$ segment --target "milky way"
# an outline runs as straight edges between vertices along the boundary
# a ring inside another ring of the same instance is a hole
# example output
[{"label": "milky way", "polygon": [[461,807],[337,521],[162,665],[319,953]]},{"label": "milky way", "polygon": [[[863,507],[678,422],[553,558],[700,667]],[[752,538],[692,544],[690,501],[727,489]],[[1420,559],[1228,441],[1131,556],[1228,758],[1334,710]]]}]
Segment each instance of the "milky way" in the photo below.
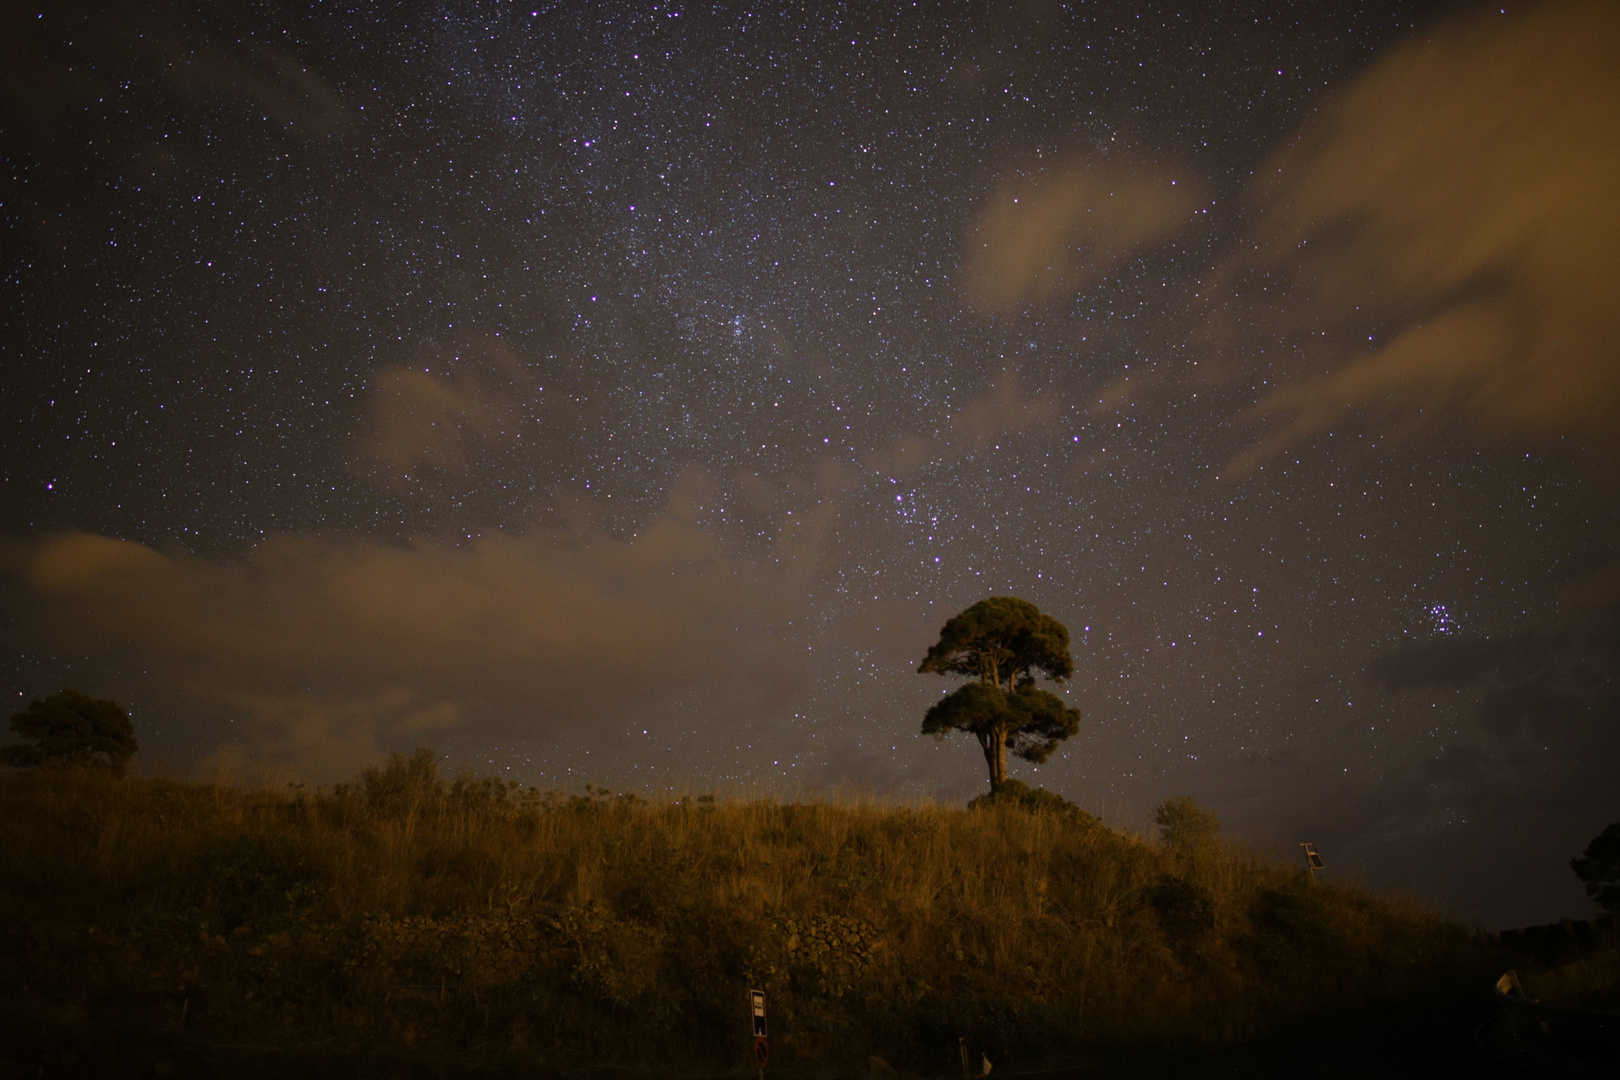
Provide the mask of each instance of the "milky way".
[{"label": "milky way", "polygon": [[945,618],[985,595],[1022,595],[1071,628],[1083,731],[1045,765],[1015,771],[1133,829],[1161,797],[1192,793],[1256,846],[1315,841],[1333,871],[1428,891],[1466,915],[1504,926],[1588,910],[1566,861],[1620,812],[1615,796],[1614,351],[1616,124],[1603,57],[1620,36],[1602,5],[1512,9],[1393,4],[760,9],[529,3],[383,7],[7,7],[3,151],[5,452],[0,471],[6,657],[19,703],[67,685],[130,703],[149,768],[255,765],[331,782],[391,750],[433,744],[459,766],[554,785],[963,799],[984,786],[977,747],[918,737],[921,714],[950,683],[914,670]]}]

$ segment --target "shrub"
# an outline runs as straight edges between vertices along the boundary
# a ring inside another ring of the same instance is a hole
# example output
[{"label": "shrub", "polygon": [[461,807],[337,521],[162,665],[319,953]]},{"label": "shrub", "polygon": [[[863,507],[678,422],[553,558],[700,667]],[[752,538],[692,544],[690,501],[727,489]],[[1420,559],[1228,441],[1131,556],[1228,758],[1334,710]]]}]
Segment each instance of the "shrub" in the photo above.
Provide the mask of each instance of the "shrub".
[{"label": "shrub", "polygon": [[1008,779],[995,785],[990,793],[976,797],[968,803],[969,809],[987,809],[995,807],[1008,807],[1031,812],[1053,813],[1072,820],[1095,822],[1095,817],[1062,797],[1043,788],[1032,788],[1024,782],[1014,779]]},{"label": "shrub", "polygon": [[1154,809],[1154,817],[1159,829],[1161,843],[1179,854],[1192,855],[1209,848],[1219,836],[1220,828],[1217,816],[1213,812],[1202,809],[1191,797],[1171,797],[1162,802]]}]

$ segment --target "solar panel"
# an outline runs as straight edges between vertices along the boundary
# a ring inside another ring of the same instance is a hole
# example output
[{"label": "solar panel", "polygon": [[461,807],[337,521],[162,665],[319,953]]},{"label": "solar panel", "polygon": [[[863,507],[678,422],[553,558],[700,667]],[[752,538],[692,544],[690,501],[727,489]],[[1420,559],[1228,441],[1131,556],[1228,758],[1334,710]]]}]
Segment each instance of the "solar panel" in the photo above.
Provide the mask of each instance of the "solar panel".
[{"label": "solar panel", "polygon": [[1312,843],[1302,843],[1298,845],[1303,849],[1307,862],[1307,869],[1314,881],[1315,872],[1324,868],[1324,862]]}]

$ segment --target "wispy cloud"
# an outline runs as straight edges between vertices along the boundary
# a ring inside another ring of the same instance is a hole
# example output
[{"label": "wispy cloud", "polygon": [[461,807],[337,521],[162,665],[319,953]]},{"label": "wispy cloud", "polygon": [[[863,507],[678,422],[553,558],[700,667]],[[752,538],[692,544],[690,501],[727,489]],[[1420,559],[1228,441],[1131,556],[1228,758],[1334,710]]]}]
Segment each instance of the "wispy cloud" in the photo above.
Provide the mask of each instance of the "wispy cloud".
[{"label": "wispy cloud", "polygon": [[100,96],[130,88],[150,97],[183,100],[215,96],[248,104],[281,126],[308,137],[342,135],[355,129],[356,114],[330,83],[297,57],[244,36],[211,33],[194,5],[163,2],[110,7],[73,2],[57,3],[44,7],[0,0],[0,98],[12,116],[35,130],[48,131],[73,119]]},{"label": "wispy cloud", "polygon": [[1331,103],[1264,171],[1256,193],[1262,212],[1257,258],[1237,259],[1236,271],[1258,268],[1281,273],[1297,287],[1293,303],[1279,307],[1267,330],[1288,333],[1301,360],[1290,377],[1261,399],[1251,416],[1273,422],[1261,444],[1234,464],[1240,472],[1265,455],[1357,413],[1445,424],[1461,421],[1489,433],[1575,437],[1600,446],[1614,443],[1620,426],[1620,102],[1620,9],[1606,2],[1543,5],[1515,15],[1492,14],[1451,25],[1395,50]]},{"label": "wispy cloud", "polygon": [[464,358],[443,356],[422,363],[381,368],[372,374],[365,409],[364,434],[357,442],[351,464],[356,473],[383,487],[410,487],[451,474],[464,473],[482,457],[517,447],[528,422],[522,408],[525,397],[513,388],[522,367],[510,351],[498,343],[481,345]]},{"label": "wispy cloud", "polygon": [[1016,170],[1005,176],[984,206],[966,242],[963,260],[964,291],[970,303],[984,312],[1005,313],[1055,297],[1072,296],[1114,268],[1124,258],[1183,229],[1198,203],[1197,184],[1189,177],[1144,163],[1079,159],[1052,169]]}]

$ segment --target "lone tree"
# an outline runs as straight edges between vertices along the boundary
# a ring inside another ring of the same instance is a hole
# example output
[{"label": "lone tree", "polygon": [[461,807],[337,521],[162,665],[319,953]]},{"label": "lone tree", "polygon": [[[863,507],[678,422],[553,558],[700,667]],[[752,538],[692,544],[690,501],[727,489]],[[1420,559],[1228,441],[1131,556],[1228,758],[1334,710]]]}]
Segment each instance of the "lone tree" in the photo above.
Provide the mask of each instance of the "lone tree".
[{"label": "lone tree", "polygon": [[1006,751],[1031,762],[1045,762],[1058,743],[1076,734],[1082,714],[1052,694],[1035,687],[1035,671],[1060,684],[1073,673],[1068,630],[1060,622],[1040,612],[1033,604],[1015,597],[993,597],[980,601],[947,622],[917,672],[968,676],[977,679],[954,690],[926,712],[921,731],[939,738],[955,730],[973,734],[983,750],[990,775],[992,794],[1006,783]]},{"label": "lone tree", "polygon": [[123,708],[109,700],[94,699],[75,690],[65,690],[42,701],[36,700],[10,719],[10,728],[28,742],[0,746],[0,763],[20,767],[57,766],[102,766],[120,775],[138,748],[130,720]]}]

